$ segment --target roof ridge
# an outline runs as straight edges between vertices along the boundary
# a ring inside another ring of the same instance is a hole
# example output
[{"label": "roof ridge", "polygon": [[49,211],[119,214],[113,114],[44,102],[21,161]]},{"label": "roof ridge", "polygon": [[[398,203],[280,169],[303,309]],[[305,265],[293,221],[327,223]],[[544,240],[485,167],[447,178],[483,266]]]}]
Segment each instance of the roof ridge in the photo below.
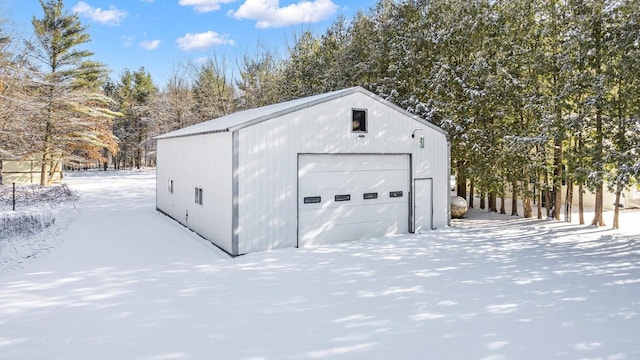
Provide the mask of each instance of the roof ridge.
[{"label": "roof ridge", "polygon": [[334,99],[335,98],[348,95],[357,92],[369,92],[361,87],[357,86],[329,92],[290,100],[284,102],[267,105],[250,109],[243,110],[169,132],[155,137],[155,139],[163,139],[199,135],[212,133],[233,131],[245,127],[282,115]]}]

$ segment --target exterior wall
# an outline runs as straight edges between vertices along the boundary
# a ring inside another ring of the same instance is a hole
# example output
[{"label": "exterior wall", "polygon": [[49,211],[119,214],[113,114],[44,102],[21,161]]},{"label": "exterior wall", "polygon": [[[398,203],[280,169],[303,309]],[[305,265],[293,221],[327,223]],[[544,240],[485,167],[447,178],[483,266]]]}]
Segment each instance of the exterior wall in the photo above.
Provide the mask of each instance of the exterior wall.
[{"label": "exterior wall", "polygon": [[[227,252],[232,253],[232,140],[231,133],[216,133],[197,136],[163,139],[157,141],[156,207],[160,210],[211,241]],[[203,189],[203,200],[202,205],[195,203],[195,187]],[[169,180],[173,180],[173,195],[169,191]]]},{"label": "exterior wall", "polygon": [[[626,208],[631,208],[640,207],[640,185],[633,185],[622,191],[621,204]],[[607,184],[605,183],[603,195],[603,206],[605,210],[614,210],[615,194],[607,190]],[[583,203],[586,208],[595,208],[595,194],[589,190],[584,186]],[[579,203],[579,189],[577,185],[574,185],[573,189],[572,206],[577,207]],[[563,185],[561,188],[562,196],[562,205],[566,205],[566,198],[567,186]],[[512,198],[512,193],[510,187],[505,187],[505,198]]]},{"label": "exterior wall", "polygon": [[[297,236],[297,154],[302,153],[399,154],[412,154],[412,178],[433,178],[434,194],[434,228],[448,225],[449,209],[448,201],[449,197],[448,143],[445,135],[409,117],[403,113],[362,93],[357,92],[352,94],[294,112],[238,130],[238,155],[237,182],[238,204],[238,254],[275,248],[296,246]],[[367,133],[363,134],[351,132],[351,109],[367,109]],[[420,136],[424,137],[425,148],[420,147]]]},{"label": "exterior wall", "polygon": [[[10,184],[14,182],[17,184],[40,184],[41,176],[41,166],[42,162],[39,160],[2,160],[0,163],[0,184]],[[51,183],[55,184],[61,182],[62,178],[62,163],[58,161],[53,175]]]},{"label": "exterior wall", "polygon": [[626,199],[628,207],[640,207],[640,184],[635,184],[637,185],[633,185],[627,194],[627,199]]},{"label": "exterior wall", "polygon": [[[622,191],[620,203],[627,208],[640,206],[640,193],[638,190],[638,186],[631,186],[630,188]],[[613,210],[615,201],[615,193],[608,191],[606,182],[605,185],[603,195],[603,206],[605,210]],[[584,186],[583,202],[585,207],[595,207],[595,194],[589,190]],[[573,192],[573,197],[572,206],[578,206],[579,198],[578,187],[574,185]],[[566,186],[562,186],[563,204],[566,202]]]}]

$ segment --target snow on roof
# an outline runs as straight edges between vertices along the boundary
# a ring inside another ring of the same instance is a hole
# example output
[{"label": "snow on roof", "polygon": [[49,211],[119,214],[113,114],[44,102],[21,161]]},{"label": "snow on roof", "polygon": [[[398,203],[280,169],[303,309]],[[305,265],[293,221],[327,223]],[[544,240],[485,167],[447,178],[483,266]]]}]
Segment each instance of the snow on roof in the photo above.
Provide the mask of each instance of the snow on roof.
[{"label": "snow on roof", "polygon": [[204,122],[161,135],[155,138],[160,139],[196,135],[210,133],[231,131],[281,115],[289,113],[309,106],[353,93],[358,88],[350,88],[341,90],[280,103],[242,111]]},{"label": "snow on roof", "polygon": [[242,111],[173,131],[156,137],[156,139],[163,139],[232,131],[258,123],[305,108],[348,95],[358,92],[366,95],[382,102],[402,112],[420,122],[446,134],[442,129],[406,111],[368,91],[361,87],[353,87],[345,89],[279,103]]}]

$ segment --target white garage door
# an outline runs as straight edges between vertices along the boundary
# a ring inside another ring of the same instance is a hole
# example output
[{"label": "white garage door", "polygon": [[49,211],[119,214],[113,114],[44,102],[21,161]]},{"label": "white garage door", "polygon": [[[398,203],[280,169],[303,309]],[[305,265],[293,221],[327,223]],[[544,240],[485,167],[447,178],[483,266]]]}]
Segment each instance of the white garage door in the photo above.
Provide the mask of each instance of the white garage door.
[{"label": "white garage door", "polygon": [[338,155],[299,155],[298,176],[298,232],[299,246],[311,245],[408,232],[409,214],[409,155]]}]

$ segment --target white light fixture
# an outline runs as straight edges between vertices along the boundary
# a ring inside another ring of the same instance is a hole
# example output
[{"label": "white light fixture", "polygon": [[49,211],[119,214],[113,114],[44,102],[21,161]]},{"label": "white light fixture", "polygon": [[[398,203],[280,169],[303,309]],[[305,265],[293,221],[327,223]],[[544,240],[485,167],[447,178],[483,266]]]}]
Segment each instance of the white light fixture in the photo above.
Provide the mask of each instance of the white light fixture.
[{"label": "white light fixture", "polygon": [[413,131],[411,135],[412,138],[415,138],[417,132],[419,132],[421,133],[420,140],[420,148],[424,148],[424,138],[422,134],[423,134],[423,130],[422,128],[418,128]]}]

